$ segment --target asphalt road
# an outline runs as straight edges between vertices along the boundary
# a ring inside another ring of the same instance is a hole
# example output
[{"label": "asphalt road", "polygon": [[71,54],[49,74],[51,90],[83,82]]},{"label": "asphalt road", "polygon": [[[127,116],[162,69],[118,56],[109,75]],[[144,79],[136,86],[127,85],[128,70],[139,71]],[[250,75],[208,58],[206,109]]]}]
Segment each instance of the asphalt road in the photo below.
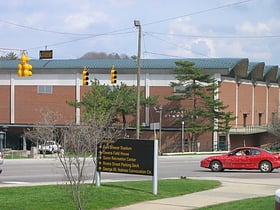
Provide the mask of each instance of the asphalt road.
[{"label": "asphalt road", "polygon": [[[25,159],[5,160],[4,164],[2,167],[3,171],[0,177],[0,186],[24,184],[23,185],[38,183],[43,184],[65,182],[66,180],[62,166],[57,158],[47,158],[45,159]],[[212,173],[209,169],[199,168],[200,160],[206,156],[203,155],[188,155],[184,156],[160,156],[158,164],[158,179],[169,178],[175,178],[183,176],[188,177],[219,177],[251,179],[256,178],[261,179],[276,178],[280,178],[280,169],[276,169],[271,173],[262,173],[258,170],[225,170],[224,172]],[[102,173],[102,180],[118,181],[121,180],[134,180],[151,179],[151,176],[145,176],[111,173]],[[92,160],[88,160],[85,174],[89,180],[92,180],[93,175],[93,165]]]}]

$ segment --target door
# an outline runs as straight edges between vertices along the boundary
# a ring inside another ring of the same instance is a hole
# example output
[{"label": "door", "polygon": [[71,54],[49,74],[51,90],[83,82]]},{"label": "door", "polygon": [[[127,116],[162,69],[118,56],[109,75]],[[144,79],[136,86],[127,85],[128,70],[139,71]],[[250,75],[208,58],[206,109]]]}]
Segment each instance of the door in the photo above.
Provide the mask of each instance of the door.
[{"label": "door", "polygon": [[233,153],[228,157],[226,161],[226,166],[227,164],[228,168],[235,169],[243,169],[250,168],[251,165],[249,164],[251,163],[250,159],[250,155],[246,155],[248,154],[247,150],[245,150],[241,149],[243,150],[238,150]]},{"label": "door", "polygon": [[227,150],[226,145],[226,136],[219,136],[219,145],[218,150],[224,151]]}]

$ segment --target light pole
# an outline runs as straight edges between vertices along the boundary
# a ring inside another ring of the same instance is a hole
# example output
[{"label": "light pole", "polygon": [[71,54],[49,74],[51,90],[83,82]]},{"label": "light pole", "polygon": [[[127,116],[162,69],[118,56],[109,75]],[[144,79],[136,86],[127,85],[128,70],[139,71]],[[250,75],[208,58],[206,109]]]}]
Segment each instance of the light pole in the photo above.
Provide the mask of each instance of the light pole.
[{"label": "light pole", "polygon": [[182,121],[182,134],[181,141],[182,153],[186,152],[185,151],[185,142],[184,137],[185,139],[184,134],[184,123],[186,122]]},{"label": "light pole", "polygon": [[160,116],[159,123],[159,150],[161,153],[162,145],[162,130],[161,132],[162,128],[162,112],[163,108],[162,103],[159,107],[159,112]]},{"label": "light pole", "polygon": [[154,107],[154,110],[159,113],[159,152],[161,152],[162,142],[162,114],[163,106],[162,104],[158,107]]},{"label": "light pole", "polygon": [[138,48],[137,65],[138,69],[137,70],[137,109],[137,114],[136,119],[137,117],[136,124],[136,138],[139,139],[140,137],[140,81],[141,67],[140,63],[141,53],[141,25],[139,20],[134,20],[134,26],[138,28],[139,32],[138,37]]}]

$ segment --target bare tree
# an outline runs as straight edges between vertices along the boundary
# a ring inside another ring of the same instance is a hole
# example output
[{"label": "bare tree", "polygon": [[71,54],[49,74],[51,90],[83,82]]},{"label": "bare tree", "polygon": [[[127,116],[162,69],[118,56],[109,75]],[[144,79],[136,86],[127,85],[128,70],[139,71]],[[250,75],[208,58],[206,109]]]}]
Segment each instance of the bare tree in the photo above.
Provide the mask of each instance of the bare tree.
[{"label": "bare tree", "polygon": [[[82,210],[86,205],[87,199],[91,197],[91,192],[94,182],[96,174],[96,153],[98,144],[105,139],[113,139],[118,132],[107,127],[107,122],[104,120],[94,121],[87,120],[87,123],[83,123],[79,125],[66,125],[62,127],[56,127],[56,123],[59,115],[50,111],[46,112],[41,112],[42,120],[34,128],[28,129],[25,133],[26,137],[37,144],[44,144],[46,141],[55,140],[57,144],[62,146],[58,155],[59,160],[63,167],[67,181],[67,186],[69,186],[71,196],[77,209]],[[84,185],[86,180],[91,180],[92,185]],[[105,119],[105,117],[100,116],[101,119]],[[88,168],[92,170],[85,170]]]},{"label": "bare tree", "polygon": [[[92,182],[93,184],[96,176],[96,157],[97,145],[107,138],[112,138],[112,134],[110,129],[106,129],[102,125],[92,122],[90,123],[86,123],[79,125],[71,125],[63,129],[62,138],[61,144],[63,145],[63,152],[60,152],[58,157],[62,165],[65,172],[66,177],[69,183],[71,195],[76,206],[80,210],[86,206],[87,200],[91,194],[92,184],[90,188],[83,183],[91,177],[92,177]],[[92,171],[87,171],[85,170],[89,163],[93,169]]]},{"label": "bare tree", "polygon": [[[82,102],[78,104],[74,102],[69,104],[80,107],[84,107],[82,122],[80,125],[65,125],[58,128],[56,127],[57,117],[60,115],[49,112],[42,112],[42,123],[38,124],[34,129],[31,129],[26,132],[26,136],[30,139],[40,142],[44,142],[50,139],[55,139],[62,147],[58,156],[59,160],[62,165],[67,179],[67,183],[69,187],[72,197],[77,209],[81,210],[85,207],[88,196],[90,193],[88,186],[83,184],[91,177],[94,184],[96,173],[96,167],[97,145],[105,140],[111,140],[119,136],[120,131],[116,130],[111,126],[114,122],[115,112],[116,107],[114,105],[118,100],[112,100],[112,92],[108,87],[100,86],[94,86],[94,96],[91,91],[87,93]],[[86,170],[87,164],[91,164],[91,171]],[[84,100],[85,98],[91,100]],[[92,183],[91,188],[94,186]]]},{"label": "bare tree", "polygon": [[[33,128],[28,128],[25,132],[25,136],[31,141],[36,144],[37,148],[39,144],[43,145],[46,145],[46,142],[51,141],[56,141],[58,144],[57,140],[59,135],[59,131],[55,126],[58,120],[60,115],[57,113],[49,111],[43,110],[40,111],[42,117],[41,118],[41,122],[40,122],[32,127]],[[44,146],[43,149],[43,157],[45,157],[46,151]]]},{"label": "bare tree", "polygon": [[[90,134],[91,134],[91,130],[90,126],[82,125],[80,126],[72,125],[67,128],[63,129],[63,151],[59,153],[59,160],[62,165],[69,184],[71,195],[77,209],[83,209],[84,205],[85,205],[83,201],[85,201],[86,197],[86,191],[83,187],[84,183],[88,176],[85,171],[86,161],[90,151],[95,147],[96,142],[92,141]],[[80,196],[83,194],[85,196]]]}]

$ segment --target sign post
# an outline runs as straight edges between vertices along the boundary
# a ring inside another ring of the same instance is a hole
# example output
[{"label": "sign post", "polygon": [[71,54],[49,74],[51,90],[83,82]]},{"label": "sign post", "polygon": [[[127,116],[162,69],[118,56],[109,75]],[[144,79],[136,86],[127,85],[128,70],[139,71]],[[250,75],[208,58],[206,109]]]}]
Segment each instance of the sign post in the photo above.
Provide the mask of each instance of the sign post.
[{"label": "sign post", "polygon": [[158,144],[158,140],[148,140],[126,139],[120,139],[115,142],[109,143],[99,144],[97,148],[97,167],[96,182],[97,186],[100,186],[100,172],[121,173],[142,175],[151,176],[153,177],[153,194],[157,195],[157,187],[158,178],[157,174]]},{"label": "sign post", "polygon": [[100,187],[101,183],[101,172],[97,171],[96,172],[96,186],[99,187]]},{"label": "sign post", "polygon": [[158,194],[158,169],[157,171],[158,167],[158,140],[154,140],[154,161],[153,159],[154,163],[154,168],[153,183],[153,194],[156,195]]}]

